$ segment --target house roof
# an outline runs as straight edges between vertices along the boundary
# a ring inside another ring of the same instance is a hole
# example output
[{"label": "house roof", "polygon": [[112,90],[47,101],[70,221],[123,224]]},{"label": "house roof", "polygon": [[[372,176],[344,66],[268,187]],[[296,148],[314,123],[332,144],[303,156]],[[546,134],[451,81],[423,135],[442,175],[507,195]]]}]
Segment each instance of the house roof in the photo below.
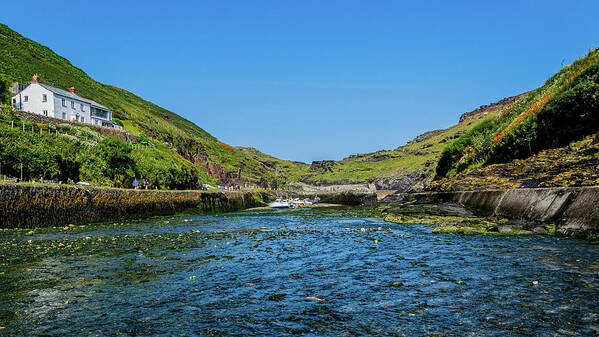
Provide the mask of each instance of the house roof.
[{"label": "house roof", "polygon": [[96,107],[107,110],[111,110],[110,109],[101,105],[96,102],[82,97],[74,93],[54,87],[43,83],[38,83],[39,85],[48,90],[56,94],[70,98],[88,103],[93,106]]}]

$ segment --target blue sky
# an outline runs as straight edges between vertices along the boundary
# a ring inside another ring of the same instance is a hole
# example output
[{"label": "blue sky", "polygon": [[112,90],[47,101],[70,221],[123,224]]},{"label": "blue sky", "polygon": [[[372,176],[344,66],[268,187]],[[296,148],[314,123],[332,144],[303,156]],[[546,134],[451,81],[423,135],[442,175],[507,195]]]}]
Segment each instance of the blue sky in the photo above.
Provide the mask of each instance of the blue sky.
[{"label": "blue sky", "polygon": [[599,47],[599,1],[308,1],[55,1],[10,1],[2,5],[0,20],[23,35],[49,47],[97,80],[127,89],[194,122],[224,142],[233,145],[251,146],[280,158],[308,162],[325,159],[340,159],[351,154],[394,148],[429,130],[447,127],[456,123],[460,114],[480,106],[539,86],[565,63],[584,55],[589,47]]}]

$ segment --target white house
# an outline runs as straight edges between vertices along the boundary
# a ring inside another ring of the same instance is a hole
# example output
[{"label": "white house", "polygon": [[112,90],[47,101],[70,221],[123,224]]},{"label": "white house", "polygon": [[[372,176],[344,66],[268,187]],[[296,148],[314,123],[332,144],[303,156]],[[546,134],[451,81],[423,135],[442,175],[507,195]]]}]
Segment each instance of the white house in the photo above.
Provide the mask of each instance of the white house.
[{"label": "white house", "polygon": [[71,87],[68,91],[57,88],[43,83],[39,83],[37,74],[35,74],[30,85],[12,97],[12,106],[19,110],[25,111],[50,117],[57,118],[102,126],[114,127],[111,110],[93,101],[80,96],[75,93],[75,88]]}]

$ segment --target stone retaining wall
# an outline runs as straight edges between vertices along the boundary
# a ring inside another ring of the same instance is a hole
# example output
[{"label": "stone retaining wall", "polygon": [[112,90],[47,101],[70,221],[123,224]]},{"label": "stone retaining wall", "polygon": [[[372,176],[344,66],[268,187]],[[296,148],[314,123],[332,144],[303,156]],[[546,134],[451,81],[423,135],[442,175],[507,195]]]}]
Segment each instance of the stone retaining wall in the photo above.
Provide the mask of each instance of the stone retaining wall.
[{"label": "stone retaining wall", "polygon": [[35,227],[94,222],[127,216],[161,214],[167,214],[191,208],[200,211],[216,211],[221,212],[261,206],[268,200],[268,194],[264,191],[224,192],[202,191],[176,191],[134,190],[72,186],[0,184],[0,228]]},{"label": "stone retaining wall", "polygon": [[390,195],[382,200],[382,204],[390,205],[412,201],[433,203],[456,202],[471,210],[480,213],[513,219],[517,219],[557,225],[558,232],[565,234],[587,236],[599,234],[599,186],[591,187],[549,188],[540,188],[500,190],[470,191],[443,192],[401,193]]},{"label": "stone retaining wall", "polygon": [[319,186],[314,186],[299,182],[292,182],[287,185],[292,190],[288,193],[292,198],[308,199],[312,199],[316,196],[319,196],[321,202],[326,203],[348,205],[375,205],[377,201],[376,189],[374,184],[359,184],[341,185]]},{"label": "stone retaining wall", "polygon": [[291,197],[303,199],[312,199],[316,196],[320,197],[320,202],[325,203],[348,205],[352,206],[363,205],[369,206],[376,205],[377,201],[377,196],[375,191],[370,191],[366,190],[362,191],[356,191],[348,190],[350,191],[332,192],[318,192],[296,191],[288,193]]}]

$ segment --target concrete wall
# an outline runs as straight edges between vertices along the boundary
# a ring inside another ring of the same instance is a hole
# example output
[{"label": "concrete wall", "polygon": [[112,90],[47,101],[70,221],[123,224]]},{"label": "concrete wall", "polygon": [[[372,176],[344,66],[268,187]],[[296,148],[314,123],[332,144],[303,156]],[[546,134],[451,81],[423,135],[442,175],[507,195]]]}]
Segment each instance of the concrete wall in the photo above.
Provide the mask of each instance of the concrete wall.
[{"label": "concrete wall", "polygon": [[127,216],[159,214],[167,214],[191,208],[200,211],[228,211],[263,205],[268,198],[267,192],[262,191],[240,192],[182,191],[129,190],[108,188],[96,188],[72,186],[56,186],[0,184],[0,228],[38,227],[91,222],[106,220]]},{"label": "concrete wall", "polygon": [[568,234],[586,236],[599,234],[599,186],[591,187],[551,188],[514,189],[504,190],[467,191],[447,192],[428,192],[408,194],[394,194],[386,197],[382,202],[391,205],[398,202],[412,201],[436,203],[445,202],[456,202],[476,212],[513,219],[519,219],[549,224],[553,223],[557,225],[557,230],[564,234]]}]

